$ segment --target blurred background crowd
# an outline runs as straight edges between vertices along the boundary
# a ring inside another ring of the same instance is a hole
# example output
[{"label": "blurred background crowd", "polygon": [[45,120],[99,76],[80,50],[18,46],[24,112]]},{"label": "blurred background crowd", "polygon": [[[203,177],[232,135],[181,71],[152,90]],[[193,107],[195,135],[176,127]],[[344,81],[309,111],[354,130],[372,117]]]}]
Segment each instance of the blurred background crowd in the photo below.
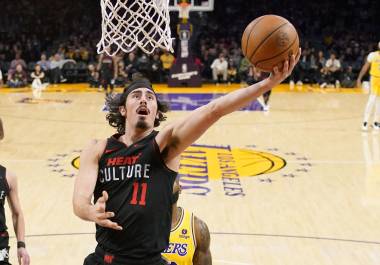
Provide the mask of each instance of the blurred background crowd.
[{"label": "blurred background crowd", "polygon": [[[246,25],[255,18],[264,14],[277,14],[288,18],[295,26],[299,33],[303,50],[300,62],[289,82],[316,84],[322,87],[329,85],[348,87],[353,87],[358,73],[368,53],[376,49],[379,38],[378,13],[380,13],[380,1],[360,0],[314,1],[299,5],[296,0],[271,1],[215,0],[215,12],[205,13],[191,13],[190,21],[193,25],[193,34],[191,40],[191,48],[195,62],[200,68],[203,82],[223,82],[230,83],[246,81],[249,71],[249,62],[243,58],[240,46],[240,39]],[[58,1],[42,0],[36,1],[20,0],[16,1],[3,1],[0,18],[0,84],[12,87],[21,87],[26,85],[42,72],[44,82],[52,83],[71,82],[89,82],[92,87],[100,87],[99,77],[106,68],[104,58],[100,58],[96,51],[96,45],[100,38],[100,6],[98,1],[88,0],[77,1],[73,0]],[[149,56],[137,50],[128,54],[119,54],[113,59],[112,74],[115,85],[122,86],[128,82],[134,72],[142,72],[156,83],[166,82],[170,68],[177,55],[158,50]],[[172,33],[178,20],[178,14],[172,13]],[[215,76],[216,68],[221,78]]]}]

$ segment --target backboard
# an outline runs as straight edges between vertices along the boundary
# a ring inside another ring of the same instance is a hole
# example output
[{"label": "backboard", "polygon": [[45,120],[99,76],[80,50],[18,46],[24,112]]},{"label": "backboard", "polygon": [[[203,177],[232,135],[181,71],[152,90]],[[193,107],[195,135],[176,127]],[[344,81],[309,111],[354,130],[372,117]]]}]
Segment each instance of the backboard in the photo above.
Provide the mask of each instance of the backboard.
[{"label": "backboard", "polygon": [[[214,0],[186,0],[191,4],[190,9],[190,11],[209,12],[214,10]],[[178,0],[169,0],[169,10],[172,11],[179,11],[179,7],[178,4],[182,1]]]}]

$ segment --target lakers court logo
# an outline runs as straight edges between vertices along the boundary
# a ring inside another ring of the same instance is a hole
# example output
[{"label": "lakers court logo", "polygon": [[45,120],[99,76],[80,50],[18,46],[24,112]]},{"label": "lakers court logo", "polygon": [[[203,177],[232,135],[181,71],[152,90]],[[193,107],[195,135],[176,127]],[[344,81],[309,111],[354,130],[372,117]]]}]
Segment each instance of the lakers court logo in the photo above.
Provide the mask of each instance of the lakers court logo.
[{"label": "lakers court logo", "polygon": [[179,173],[181,186],[183,190],[198,195],[206,195],[212,191],[207,184],[211,181],[216,180],[221,180],[224,186],[225,195],[230,196],[244,196],[244,192],[241,186],[241,177],[252,177],[264,174],[276,172],[286,166],[286,162],[283,158],[267,152],[253,150],[245,148],[233,148],[229,145],[225,146],[203,145],[191,145],[181,156]]}]

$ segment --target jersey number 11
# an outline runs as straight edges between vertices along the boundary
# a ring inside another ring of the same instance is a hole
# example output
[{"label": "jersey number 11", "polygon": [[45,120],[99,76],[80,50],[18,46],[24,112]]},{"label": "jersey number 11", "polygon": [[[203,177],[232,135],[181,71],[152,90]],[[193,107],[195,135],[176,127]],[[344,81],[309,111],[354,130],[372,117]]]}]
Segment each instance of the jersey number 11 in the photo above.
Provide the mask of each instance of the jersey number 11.
[{"label": "jersey number 11", "polygon": [[147,187],[147,183],[141,183],[141,188],[140,199],[138,202],[137,199],[139,189],[139,185],[140,186],[138,182],[134,182],[133,185],[133,191],[132,198],[130,202],[130,204],[135,205],[139,204],[137,205],[145,206],[146,204],[146,197]]}]

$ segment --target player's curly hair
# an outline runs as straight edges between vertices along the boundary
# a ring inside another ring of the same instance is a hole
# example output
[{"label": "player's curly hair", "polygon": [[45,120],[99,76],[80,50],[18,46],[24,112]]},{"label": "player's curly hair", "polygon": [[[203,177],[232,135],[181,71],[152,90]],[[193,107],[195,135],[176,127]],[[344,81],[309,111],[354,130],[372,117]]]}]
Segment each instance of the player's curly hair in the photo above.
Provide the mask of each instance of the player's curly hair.
[{"label": "player's curly hair", "polygon": [[[131,84],[127,86],[121,94],[115,94],[106,96],[106,106],[109,113],[105,116],[111,127],[117,128],[117,132],[121,134],[125,134],[126,124],[126,118],[119,112],[119,107],[125,106],[126,100],[130,92],[139,87],[147,87],[153,91],[151,84],[149,80],[141,77],[142,76],[134,76]],[[154,123],[154,127],[159,126],[161,122],[166,120],[167,117],[163,114],[169,110],[168,104],[164,102],[159,101],[157,97],[158,114],[158,118],[155,119]]]}]

